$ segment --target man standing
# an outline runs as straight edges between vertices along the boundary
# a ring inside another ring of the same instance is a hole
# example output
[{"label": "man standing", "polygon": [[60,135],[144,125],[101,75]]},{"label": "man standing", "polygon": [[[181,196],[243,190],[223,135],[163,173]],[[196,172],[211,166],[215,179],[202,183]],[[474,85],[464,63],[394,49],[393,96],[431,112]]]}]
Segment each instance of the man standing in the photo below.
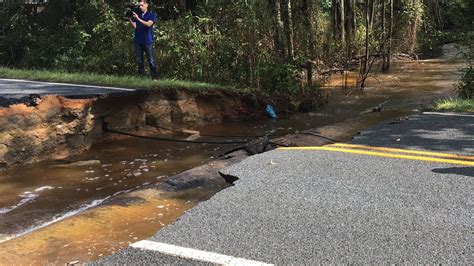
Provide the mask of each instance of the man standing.
[{"label": "man standing", "polygon": [[147,10],[149,4],[147,0],[141,0],[139,4],[141,12],[140,14],[133,12],[133,18],[130,18],[130,22],[132,26],[135,30],[135,39],[134,37],[136,59],[138,66],[138,75],[144,75],[144,62],[143,53],[145,53],[149,64],[151,77],[156,80],[157,76],[157,72],[153,49],[154,38],[153,33],[153,25],[156,23],[157,19],[156,15],[152,12]]}]

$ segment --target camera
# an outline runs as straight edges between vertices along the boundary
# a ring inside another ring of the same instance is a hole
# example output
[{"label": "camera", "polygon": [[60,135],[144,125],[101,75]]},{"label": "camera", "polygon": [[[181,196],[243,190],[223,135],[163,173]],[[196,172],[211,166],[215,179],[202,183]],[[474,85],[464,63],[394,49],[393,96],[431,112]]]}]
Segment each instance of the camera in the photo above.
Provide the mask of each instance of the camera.
[{"label": "camera", "polygon": [[125,3],[125,17],[130,18],[133,16],[133,12],[140,14],[141,12],[140,5],[136,3]]}]

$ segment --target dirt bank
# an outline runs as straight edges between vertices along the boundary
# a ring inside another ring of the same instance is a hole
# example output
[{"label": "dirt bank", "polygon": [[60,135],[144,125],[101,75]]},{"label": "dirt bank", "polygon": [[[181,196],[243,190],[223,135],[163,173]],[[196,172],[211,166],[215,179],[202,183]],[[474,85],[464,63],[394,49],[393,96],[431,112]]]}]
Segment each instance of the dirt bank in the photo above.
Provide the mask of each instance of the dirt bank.
[{"label": "dirt bank", "polygon": [[[225,121],[234,121],[254,119],[266,115],[264,110],[266,103],[262,98],[252,94],[245,94],[215,90],[199,91],[171,90],[143,91],[131,94],[85,99],[69,99],[59,96],[52,95],[34,99],[26,102],[13,104],[0,109],[0,169],[48,159],[57,159],[80,153],[87,149],[95,142],[110,136],[102,130],[105,123],[109,129],[159,134],[158,126],[173,128],[183,128],[200,126],[209,123],[219,123]],[[287,103],[282,103],[278,106],[279,110],[296,110],[299,105],[307,107],[307,99],[300,104],[291,106]],[[313,108],[319,104],[312,104]]]}]

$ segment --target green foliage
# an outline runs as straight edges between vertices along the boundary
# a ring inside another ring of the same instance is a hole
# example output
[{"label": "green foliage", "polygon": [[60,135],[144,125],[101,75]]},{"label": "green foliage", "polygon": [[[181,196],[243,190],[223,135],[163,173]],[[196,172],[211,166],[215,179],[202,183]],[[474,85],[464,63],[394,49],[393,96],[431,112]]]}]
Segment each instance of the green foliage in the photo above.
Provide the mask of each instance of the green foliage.
[{"label": "green foliage", "polygon": [[[281,57],[275,46],[276,29],[273,10],[267,1],[238,0],[234,1],[197,1],[198,5],[190,10],[175,0],[153,1],[152,7],[160,19],[155,26],[155,50],[160,75],[168,78],[210,82],[234,86],[260,88],[266,92],[290,92],[296,90],[301,65],[309,59],[320,63],[321,68],[341,67],[353,57],[359,57],[363,51],[365,32],[363,5],[356,5],[357,26],[351,40],[346,40],[350,45],[350,55],[347,55],[346,45],[333,37],[332,0],[310,1],[292,1],[295,60]],[[50,0],[43,10],[29,4],[14,4],[7,6],[0,20],[5,29],[4,38],[0,40],[0,65],[22,68],[53,69],[62,71],[125,75],[133,75],[137,71],[133,50],[133,32],[127,20],[123,18],[122,1],[102,0],[70,1]],[[432,56],[440,52],[439,48],[443,43],[458,39],[458,32],[447,33],[443,28],[470,29],[474,12],[474,1],[463,0],[441,1],[443,26],[435,19],[432,1],[420,0],[416,1],[395,1],[394,36],[392,43],[392,52],[407,51],[407,33],[410,29],[410,23],[416,20],[421,26],[421,48],[424,54]],[[370,53],[376,53],[382,46],[381,1],[377,1],[374,14],[375,18],[370,37]],[[314,15],[308,20],[304,3],[314,3]],[[310,32],[315,34],[309,37]],[[386,18],[388,13],[386,5]]]},{"label": "green foliage", "polygon": [[164,89],[175,89],[179,88],[195,90],[200,90],[215,89],[237,91],[246,91],[244,90],[229,86],[224,86],[210,83],[181,80],[166,79],[154,80],[133,76],[122,75],[122,76],[98,74],[80,73],[75,73],[59,71],[39,70],[25,70],[0,67],[0,77],[5,78],[10,78],[25,79],[43,81],[61,82],[79,84],[111,86],[130,88]]},{"label": "green foliage", "polygon": [[447,98],[449,99],[443,99],[436,102],[435,101],[434,110],[441,111],[465,112],[474,112],[474,99],[473,99]]},{"label": "green foliage", "polygon": [[459,96],[464,99],[473,99],[474,97],[474,69],[472,65],[470,66],[464,70],[463,76],[460,82],[457,86],[457,88],[459,92]]},{"label": "green foliage", "polygon": [[433,3],[433,1],[425,1],[424,9],[423,24],[420,34],[420,51],[423,57],[433,57],[440,56],[442,51],[441,46],[448,43],[457,43],[465,46],[469,46],[469,42],[473,42],[472,33],[470,31],[474,26],[474,1],[462,0],[455,0],[451,1],[438,1],[439,7],[439,11]]},{"label": "green foliage", "polygon": [[[121,15],[103,0],[89,0],[79,5],[74,1],[69,2],[53,1],[41,12],[37,13],[30,10],[28,5],[20,5],[18,10],[12,13],[7,31],[7,40],[3,45],[7,47],[16,47],[15,56],[5,58],[9,61],[2,64],[13,64],[19,67],[51,68],[69,71],[84,71],[104,73],[117,73],[122,74],[131,73],[130,64],[124,63],[133,61],[133,54],[130,45],[130,39],[132,35],[125,21],[121,20]],[[9,40],[10,36],[15,38]]]},{"label": "green foliage", "polygon": [[214,20],[208,17],[199,17],[190,14],[173,21],[164,22],[160,25],[159,32],[157,39],[159,46],[158,62],[161,71],[176,78],[185,78],[195,80],[219,80],[223,78],[223,75],[228,75],[229,68],[221,68],[223,62],[230,62],[235,55],[235,47],[232,46],[232,42],[221,33],[217,27]]},{"label": "green foliage", "polygon": [[290,64],[284,64],[277,62],[269,62],[260,65],[257,71],[257,75],[260,77],[261,83],[261,87],[264,92],[269,94],[277,92],[278,93],[293,92],[297,89],[297,85],[296,80],[297,70],[294,65]]},{"label": "green foliage", "polygon": [[453,0],[449,1],[443,1],[441,2],[442,14],[443,28],[451,30],[472,30],[474,25],[474,1],[470,0]]},{"label": "green foliage", "polygon": [[442,31],[435,28],[427,24],[420,34],[420,46],[419,51],[424,58],[431,58],[441,56],[442,52],[442,45],[449,43],[458,43],[463,42],[467,35],[462,32],[458,32]]}]

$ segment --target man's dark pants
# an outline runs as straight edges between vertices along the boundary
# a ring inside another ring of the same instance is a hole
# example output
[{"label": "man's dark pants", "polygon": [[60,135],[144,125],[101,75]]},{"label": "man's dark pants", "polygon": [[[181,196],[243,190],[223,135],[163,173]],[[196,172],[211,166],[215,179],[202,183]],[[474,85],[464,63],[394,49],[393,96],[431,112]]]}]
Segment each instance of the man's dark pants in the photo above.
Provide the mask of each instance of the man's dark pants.
[{"label": "man's dark pants", "polygon": [[135,53],[136,59],[138,66],[138,74],[140,75],[144,75],[145,71],[144,70],[144,60],[143,53],[145,53],[148,61],[152,78],[157,78],[157,72],[153,49],[153,44],[139,44],[135,43]]}]

